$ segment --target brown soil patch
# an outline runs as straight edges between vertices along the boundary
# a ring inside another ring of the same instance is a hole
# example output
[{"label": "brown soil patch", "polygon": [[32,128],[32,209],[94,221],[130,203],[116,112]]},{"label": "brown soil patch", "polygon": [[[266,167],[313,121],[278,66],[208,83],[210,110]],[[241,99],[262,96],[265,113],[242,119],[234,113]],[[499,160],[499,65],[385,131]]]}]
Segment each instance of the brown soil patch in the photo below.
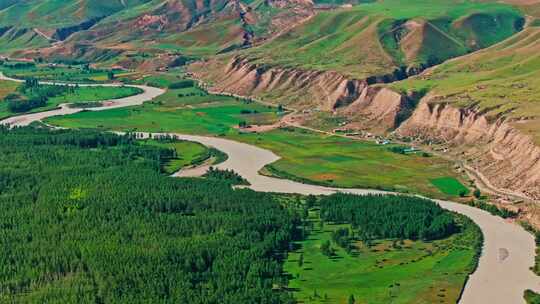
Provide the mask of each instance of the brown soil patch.
[{"label": "brown soil patch", "polygon": [[243,132],[250,133],[261,133],[268,132],[281,127],[283,125],[280,123],[275,123],[277,124],[265,125],[251,125],[245,128],[240,128],[236,125],[235,128]]},{"label": "brown soil patch", "polygon": [[319,174],[311,176],[311,178],[318,180],[334,180],[339,178],[339,176],[335,174],[323,173],[324,174]]}]

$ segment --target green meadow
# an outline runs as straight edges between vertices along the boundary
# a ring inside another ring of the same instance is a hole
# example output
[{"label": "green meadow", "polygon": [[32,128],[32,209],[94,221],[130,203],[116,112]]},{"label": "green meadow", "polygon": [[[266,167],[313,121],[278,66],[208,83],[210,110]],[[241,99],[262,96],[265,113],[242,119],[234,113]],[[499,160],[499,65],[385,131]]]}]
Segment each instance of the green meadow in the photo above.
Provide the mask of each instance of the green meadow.
[{"label": "green meadow", "polygon": [[[7,62],[0,66],[0,71],[2,72],[7,76],[20,79],[27,78],[36,78],[40,80],[44,80],[64,82],[92,83],[97,82],[110,82],[109,75],[109,70],[87,68],[82,65],[54,65],[38,64],[19,65],[18,67],[16,63]],[[127,77],[133,75],[134,72],[119,70],[112,70],[113,74],[115,78]]]},{"label": "green meadow", "polygon": [[256,103],[250,103],[230,97],[211,95],[197,88],[186,88],[177,90],[170,90],[155,100],[141,106],[96,112],[83,112],[68,116],[49,118],[47,122],[56,125],[73,128],[97,128],[109,130],[166,132],[217,136],[221,136],[269,149],[280,155],[282,159],[264,169],[262,173],[306,182],[341,187],[363,187],[405,192],[412,192],[441,197],[450,197],[454,195],[442,192],[430,182],[433,178],[458,178],[451,164],[437,157],[425,157],[415,154],[404,155],[391,152],[388,146],[381,146],[371,142],[354,140],[341,137],[323,135],[294,128],[277,129],[266,133],[242,133],[236,128],[241,121],[250,124],[269,124],[279,120],[279,114],[276,109]]},{"label": "green meadow", "polygon": [[235,126],[244,121],[250,124],[259,123],[272,123],[278,119],[277,109],[255,103],[248,103],[231,97],[211,95],[197,88],[187,88],[183,89],[172,90],[150,102],[138,107],[116,109],[100,112],[82,112],[71,116],[52,118],[49,122],[73,128],[100,128],[120,130],[156,131],[166,131],[208,135],[218,135],[235,133]]},{"label": "green meadow", "polygon": [[[284,268],[290,279],[288,287],[300,303],[348,303],[349,297],[353,294],[356,304],[401,303],[456,303],[468,274],[474,270],[476,253],[481,245],[481,234],[477,227],[468,220],[460,217],[458,221],[462,223],[462,231],[448,238],[430,242],[417,241],[377,240],[368,246],[359,241],[354,242],[355,249],[348,253],[332,241],[331,233],[339,228],[350,228],[350,225],[326,223],[321,227],[317,209],[312,209],[309,216],[310,226],[314,227],[306,240],[297,243],[297,249],[289,253]],[[330,257],[322,253],[320,246],[329,240],[337,254]]]},{"label": "green meadow", "polygon": [[[73,104],[88,102],[93,102],[97,101],[122,98],[142,93],[141,89],[130,87],[103,87],[77,87],[72,94],[71,92],[56,96],[48,99],[46,106],[33,109],[31,112],[39,112],[53,109],[64,103],[75,103]],[[13,113],[9,111],[7,103],[0,101],[0,118],[14,115],[18,115],[21,113]],[[11,88],[11,93],[15,89],[10,85],[5,85],[9,88]],[[0,91],[2,90],[0,86]]]},{"label": "green meadow", "polygon": [[187,141],[171,141],[173,142],[151,140],[140,141],[146,145],[157,146],[157,147],[173,149],[176,151],[176,157],[166,161],[163,167],[164,172],[168,174],[172,174],[185,167],[201,163],[207,160],[211,157],[209,148],[199,143]]},{"label": "green meadow", "polygon": [[434,178],[457,178],[451,164],[437,157],[426,157],[416,154],[400,154],[389,151],[390,146],[382,146],[371,142],[354,140],[336,136],[322,135],[300,129],[288,128],[275,130],[264,134],[234,134],[232,138],[269,149],[280,155],[282,159],[268,166],[263,170],[265,174],[329,186],[342,187],[372,188],[393,191],[419,193],[435,196],[447,196],[451,194],[441,192],[429,181]]},{"label": "green meadow", "polygon": [[456,178],[448,177],[443,177],[441,178],[431,179],[432,184],[436,187],[442,192],[449,195],[456,196],[463,194],[467,194],[470,192],[468,188],[463,185],[460,181],[455,179]]}]

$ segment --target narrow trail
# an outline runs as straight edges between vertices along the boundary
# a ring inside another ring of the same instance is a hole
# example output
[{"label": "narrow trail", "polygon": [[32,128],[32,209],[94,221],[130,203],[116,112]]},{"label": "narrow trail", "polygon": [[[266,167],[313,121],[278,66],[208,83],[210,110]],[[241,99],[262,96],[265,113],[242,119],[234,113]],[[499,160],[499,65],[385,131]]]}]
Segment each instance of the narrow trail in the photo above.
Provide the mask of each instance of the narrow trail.
[{"label": "narrow trail", "polygon": [[52,37],[47,35],[37,28],[34,28],[33,31],[40,36],[49,41],[53,42],[57,42],[57,40],[53,38]]},{"label": "narrow trail", "polygon": [[[540,277],[536,276],[529,268],[534,265],[535,255],[535,241],[532,235],[516,224],[492,215],[485,211],[470,206],[448,201],[435,200],[441,207],[464,215],[472,219],[480,228],[484,236],[484,244],[478,267],[470,277],[464,289],[460,304],[501,304],[524,303],[523,294],[524,290],[531,289],[540,293]],[[269,177],[260,175],[258,171],[266,165],[281,159],[271,151],[254,146],[221,138],[187,135],[174,133],[160,134],[140,133],[146,137],[168,135],[174,136],[179,139],[194,141],[220,150],[229,156],[228,160],[215,166],[221,169],[230,169],[236,171],[251,183],[250,188],[257,191],[308,194],[327,195],[338,192],[343,192],[363,195],[389,193],[370,189],[346,189],[325,187],[300,183],[288,180]],[[142,94],[110,101],[100,108],[90,108],[85,110],[94,111],[99,111],[142,104],[164,93],[164,90],[146,86],[133,86],[144,90]],[[35,121],[40,121],[44,118],[61,115],[66,115],[82,111],[84,109],[73,109],[64,105],[59,109],[45,112],[23,115],[6,119],[0,123],[11,126],[25,126]],[[0,80],[15,80],[6,77],[0,74]],[[110,84],[106,86],[119,87],[123,84]],[[57,84],[53,82],[42,82],[50,84]]]}]

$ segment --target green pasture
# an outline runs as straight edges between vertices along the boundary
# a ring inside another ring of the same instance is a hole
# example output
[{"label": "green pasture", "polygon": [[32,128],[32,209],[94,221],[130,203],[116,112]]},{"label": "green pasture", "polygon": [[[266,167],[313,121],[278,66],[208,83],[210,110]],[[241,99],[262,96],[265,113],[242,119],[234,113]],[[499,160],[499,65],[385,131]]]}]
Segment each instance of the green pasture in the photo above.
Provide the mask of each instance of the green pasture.
[{"label": "green pasture", "polygon": [[[402,303],[430,304],[435,303],[456,303],[467,276],[473,271],[476,253],[480,248],[481,233],[472,223],[465,224],[462,231],[446,239],[429,242],[417,241],[377,240],[369,247],[359,241],[354,242],[356,249],[349,253],[331,241],[331,231],[349,226],[326,223],[321,230],[317,212],[310,211],[310,219],[314,227],[307,240],[297,243],[298,249],[288,255],[284,268],[290,279],[288,287],[294,292],[294,296],[302,303],[333,303],[346,304],[352,294],[357,304]],[[320,249],[321,244],[330,240],[337,255],[330,257],[324,255]],[[303,262],[299,262],[302,256]]]},{"label": "green pasture", "polygon": [[446,194],[454,196],[458,196],[462,194],[467,194],[470,192],[468,188],[463,185],[460,181],[452,177],[440,177],[442,178],[438,178],[431,180],[431,183],[436,187],[442,192]]},{"label": "green pasture", "polygon": [[[103,87],[79,87],[75,89],[74,93],[68,93],[55,97],[49,98],[45,107],[36,108],[30,111],[33,112],[39,112],[53,109],[64,103],[71,103],[92,102],[96,101],[116,99],[130,96],[142,93],[141,89],[130,87]],[[13,113],[9,111],[7,103],[0,101],[0,118],[14,115],[18,115],[21,113]]]},{"label": "green pasture", "polygon": [[168,174],[172,174],[185,167],[203,162],[210,157],[209,149],[205,146],[199,143],[187,141],[183,141],[165,142],[153,140],[148,140],[144,141],[140,141],[144,144],[166,148],[175,149],[177,154],[176,158],[168,160],[165,164],[163,170]]}]

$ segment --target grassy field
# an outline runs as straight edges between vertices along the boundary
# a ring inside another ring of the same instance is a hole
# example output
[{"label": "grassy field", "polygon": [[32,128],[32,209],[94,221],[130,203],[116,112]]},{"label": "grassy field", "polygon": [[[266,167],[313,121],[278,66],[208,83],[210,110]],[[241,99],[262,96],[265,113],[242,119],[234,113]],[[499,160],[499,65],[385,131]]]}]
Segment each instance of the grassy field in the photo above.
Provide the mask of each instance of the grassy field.
[{"label": "grassy field", "polygon": [[[215,96],[201,96],[177,98],[172,91],[160,97],[152,104],[146,104],[140,107],[117,109],[101,112],[86,112],[48,119],[48,123],[73,128],[99,128],[120,130],[161,131],[208,135],[221,135],[232,139],[257,145],[274,151],[283,158],[269,167],[266,173],[271,173],[278,176],[333,186],[375,188],[408,192],[415,192],[442,197],[453,196],[440,191],[430,182],[434,178],[457,178],[450,163],[436,157],[425,157],[415,154],[404,155],[391,152],[387,147],[368,142],[358,141],[340,137],[331,137],[308,132],[298,129],[281,129],[262,134],[241,134],[234,128],[240,121],[259,122],[270,122],[277,117],[275,110],[256,104],[245,104],[227,97]],[[241,114],[242,110],[258,111],[258,114]]]},{"label": "grassy field", "polygon": [[[81,65],[64,66],[66,65],[52,66],[44,64],[38,64],[33,66],[23,67],[17,67],[11,62],[0,65],[0,71],[4,73],[7,76],[20,79],[27,78],[36,78],[40,80],[47,80],[86,83],[97,83],[108,82],[112,81],[108,77],[108,70],[95,69],[89,68],[87,69]],[[134,72],[119,70],[113,70],[114,78],[119,78],[131,76]]]},{"label": "grassy field", "polygon": [[162,88],[168,88],[170,85],[183,79],[180,71],[174,71],[176,72],[147,75],[146,75],[136,80],[130,82],[130,83],[147,85]]},{"label": "grassy field", "polygon": [[[299,249],[289,254],[284,269],[291,277],[289,288],[294,291],[295,297],[302,303],[348,303],[348,298],[353,294],[357,304],[372,303],[456,303],[467,276],[473,269],[475,255],[480,246],[481,233],[473,224],[465,225],[463,231],[446,239],[431,242],[413,241],[406,240],[402,244],[392,240],[380,240],[368,247],[358,240],[355,244],[356,249],[349,254],[343,249],[335,244],[331,246],[337,250],[335,257],[328,257],[321,252],[320,245],[331,239],[332,231],[349,226],[325,223],[321,230],[318,211],[310,210],[310,218],[314,228],[306,241],[298,243]],[[304,263],[298,263],[301,255]]]},{"label": "grassy field", "polygon": [[177,158],[169,160],[165,165],[163,169],[168,174],[172,174],[176,172],[185,167],[201,163],[207,160],[211,157],[210,153],[210,149],[203,145],[198,143],[187,141],[164,142],[160,141],[152,140],[146,140],[141,142],[144,144],[167,148],[171,148],[177,150]]},{"label": "grassy field", "polygon": [[15,82],[7,81],[0,81],[0,100],[2,100],[9,94],[15,91],[19,84]]},{"label": "grassy field", "polygon": [[454,196],[452,194],[442,192],[429,181],[435,178],[456,178],[456,174],[453,170],[451,164],[441,159],[434,157],[426,157],[416,154],[400,154],[389,151],[389,146],[383,146],[370,142],[353,140],[341,137],[321,135],[299,129],[281,129],[262,134],[255,134],[231,135],[234,139],[270,149],[283,158],[269,166],[262,172],[271,175],[316,183],[331,186],[372,188],[405,192],[413,192],[436,196]]},{"label": "grassy field", "polygon": [[454,178],[448,177],[444,177],[442,178],[432,179],[430,182],[442,192],[446,194],[454,196],[458,196],[462,194],[462,193],[467,194],[470,192],[468,188],[463,185],[460,181]]},{"label": "grassy field", "polygon": [[[89,102],[121,98],[142,93],[141,89],[129,87],[77,87],[74,93],[67,93],[60,96],[49,98],[45,107],[35,108],[30,112],[39,112],[53,109],[64,103],[74,103]],[[20,114],[9,111],[7,103],[0,101],[0,118]],[[10,83],[7,88],[12,88],[12,83]]]},{"label": "grassy field", "polygon": [[[80,113],[72,116],[53,118],[51,122],[75,128],[90,127],[101,127],[109,129],[156,131],[172,131],[196,134],[213,135],[228,134],[236,132],[234,127],[243,121],[251,123],[266,122],[271,122],[277,119],[276,109],[254,103],[245,103],[230,97],[223,96],[209,95],[195,88],[188,88],[176,90],[170,90],[151,103],[147,103],[140,107],[116,109],[99,113]],[[192,96],[183,96],[189,94],[196,94]]]},{"label": "grassy field", "polygon": [[54,97],[49,99],[50,103],[55,105],[63,103],[75,103],[89,101],[99,101],[113,99],[117,99],[130,96],[135,95],[142,93],[142,90],[137,88],[131,87],[108,87],[100,86],[98,87],[80,87],[75,90],[75,93]]}]

